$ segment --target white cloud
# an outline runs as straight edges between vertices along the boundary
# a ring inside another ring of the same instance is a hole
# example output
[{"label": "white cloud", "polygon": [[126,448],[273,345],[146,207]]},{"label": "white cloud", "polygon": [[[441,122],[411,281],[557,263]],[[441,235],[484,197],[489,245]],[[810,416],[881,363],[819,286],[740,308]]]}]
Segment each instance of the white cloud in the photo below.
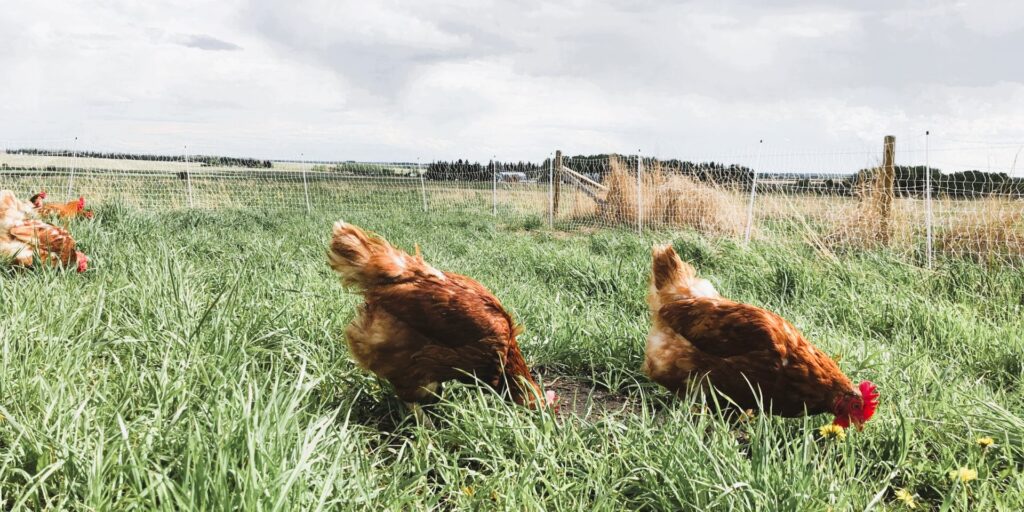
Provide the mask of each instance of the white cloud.
[{"label": "white cloud", "polygon": [[264,1],[164,2],[19,2],[0,11],[0,119],[0,144],[81,137],[83,146],[173,152],[186,145],[206,151],[269,157],[391,159],[474,158],[541,159],[556,148],[582,153],[643,151],[668,157],[709,158],[719,154],[747,157],[760,138],[777,151],[830,151],[852,147],[876,147],[884,133],[906,134],[909,146],[928,128],[938,142],[1024,142],[1024,69],[1013,65],[1016,49],[1024,44],[1024,22],[1016,3],[914,4],[898,10],[881,1],[835,8],[797,2],[647,2],[447,1],[427,2],[306,0],[284,4]]}]

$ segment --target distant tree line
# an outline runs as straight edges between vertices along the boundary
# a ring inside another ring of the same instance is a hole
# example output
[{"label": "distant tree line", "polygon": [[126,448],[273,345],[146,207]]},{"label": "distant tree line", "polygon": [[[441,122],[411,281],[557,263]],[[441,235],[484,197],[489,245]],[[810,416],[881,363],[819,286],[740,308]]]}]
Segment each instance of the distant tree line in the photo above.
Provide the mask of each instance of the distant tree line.
[{"label": "distant tree line", "polygon": [[[693,176],[698,180],[723,184],[730,183],[751,183],[753,171],[744,166],[714,162],[689,162],[677,160],[657,161],[663,172]],[[446,181],[490,181],[495,171],[494,163],[483,164],[466,160],[460,159],[455,161],[437,161],[429,164],[424,175],[427,180]],[[623,156],[602,154],[586,156],[567,156],[562,159],[563,165],[598,182],[602,182],[611,171],[610,157],[618,157],[624,167],[636,169],[637,156]],[[549,180],[551,159],[549,158],[540,163],[524,162],[498,163],[497,172],[520,172],[526,175],[528,180],[546,184]],[[644,159],[644,166],[649,169],[656,163],[653,159]]]},{"label": "distant tree line", "polygon": [[[936,168],[930,168],[932,197],[941,197],[961,199],[979,198],[995,195],[1024,198],[1024,178],[1014,178],[1003,172],[986,172],[978,170],[959,171],[947,174]],[[758,186],[768,191],[775,190],[780,192],[848,196],[856,195],[858,188],[867,188],[873,186],[880,169],[876,168],[862,169],[850,177],[814,180],[804,177],[790,183],[775,185],[767,184]],[[926,196],[927,186],[926,166],[894,166],[894,196],[899,197],[911,197],[922,198]]]},{"label": "distant tree line", "polygon": [[[1014,178],[1003,172],[992,173],[975,170],[961,171],[947,174],[933,167],[930,171],[933,197],[964,198],[977,198],[996,194],[1024,198],[1024,178]],[[798,175],[781,173],[761,174],[757,190],[764,192],[850,196],[856,195],[859,187],[868,187],[872,185],[877,168],[861,170],[850,176],[823,179],[808,177],[814,173]],[[750,167],[713,161],[695,162],[675,159],[663,160],[643,158],[644,169],[652,169],[656,164],[662,173],[689,176],[703,182],[732,187],[749,186],[755,174]],[[493,179],[493,165],[460,159],[455,161],[436,161],[428,166],[425,179],[441,181],[488,181]],[[636,169],[637,155],[598,155],[563,156],[563,165],[598,182],[603,182],[611,171],[610,158],[615,156],[625,168]],[[926,188],[925,166],[895,166],[894,193],[899,197],[924,197]],[[551,161],[549,157],[540,163],[524,162],[498,164],[498,172],[511,171],[524,173],[530,181],[548,183]]]},{"label": "distant tree line", "polygon": [[[183,155],[162,155],[138,154],[115,152],[77,151],[63,150],[50,150],[30,148],[6,150],[7,154],[30,155],[42,155],[46,156],[59,155],[74,155],[87,158],[117,159],[174,162],[185,162],[187,158]],[[269,160],[262,160],[251,158],[245,158],[204,155],[188,155],[188,161],[198,163],[203,166],[232,167],[261,168],[271,168],[273,163]]]},{"label": "distant tree line", "polygon": [[502,163],[489,162],[487,165],[460,159],[455,161],[436,161],[428,165],[424,175],[424,179],[439,181],[492,181],[495,172],[520,172],[526,175],[527,180],[535,180],[539,181],[547,179],[548,167],[544,164],[537,164],[526,162]]}]

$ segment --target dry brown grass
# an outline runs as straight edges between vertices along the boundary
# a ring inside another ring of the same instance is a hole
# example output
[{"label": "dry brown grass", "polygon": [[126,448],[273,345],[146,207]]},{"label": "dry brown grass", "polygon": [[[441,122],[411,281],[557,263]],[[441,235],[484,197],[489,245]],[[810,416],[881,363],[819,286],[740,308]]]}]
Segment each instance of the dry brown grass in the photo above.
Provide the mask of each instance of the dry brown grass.
[{"label": "dry brown grass", "polygon": [[665,174],[659,165],[649,168],[642,176],[640,187],[642,205],[638,208],[636,172],[617,158],[612,158],[609,163],[611,170],[604,183],[608,188],[604,203],[597,213],[612,223],[632,226],[637,224],[638,210],[642,216],[644,226],[653,228],[666,227],[688,227],[704,233],[718,235],[738,235],[742,233],[745,222],[742,201],[733,194],[714,186],[705,184],[686,176]]},{"label": "dry brown grass", "polygon": [[[933,200],[933,218],[934,254],[968,258],[978,261],[1024,262],[1024,201],[999,198],[969,200],[953,199]],[[856,206],[826,234],[821,245],[830,249],[886,249],[910,253],[925,249],[927,233],[926,204],[924,200],[907,198],[892,200],[889,216],[884,215],[884,188],[877,183],[881,173],[875,172],[872,178],[855,186]]]},{"label": "dry brown grass", "polygon": [[982,262],[1024,262],[1024,204],[1019,202],[1015,204],[996,201],[980,201],[978,208],[951,218],[948,226],[941,226],[937,229],[935,251],[950,256],[965,257]]},{"label": "dry brown grass", "polygon": [[894,204],[894,198],[888,193],[892,189],[886,187],[882,181],[884,175],[880,168],[875,168],[870,177],[855,184],[854,189],[856,205],[852,210],[847,212],[847,216],[838,222],[833,230],[824,237],[824,245],[833,248],[876,249],[893,245],[900,245],[911,240],[918,226],[913,219],[913,212]]}]

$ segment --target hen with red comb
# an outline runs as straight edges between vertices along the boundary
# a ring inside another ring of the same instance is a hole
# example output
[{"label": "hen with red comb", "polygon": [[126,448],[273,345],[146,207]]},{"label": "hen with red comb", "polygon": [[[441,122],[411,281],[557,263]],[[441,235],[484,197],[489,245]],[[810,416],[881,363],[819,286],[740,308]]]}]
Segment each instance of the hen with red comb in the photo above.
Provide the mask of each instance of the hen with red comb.
[{"label": "hen with red comb", "polygon": [[792,324],[773,312],[722,297],[710,282],[697,276],[696,270],[679,258],[670,245],[654,248],[652,274],[648,298],[653,323],[647,343],[644,371],[653,380],[678,394],[684,394],[694,385],[713,388],[743,409],[757,409],[784,416],[833,413],[835,425],[862,427],[875,413],[879,397],[875,384],[865,381],[856,387],[832,359],[808,341]]},{"label": "hen with red comb", "polygon": [[32,205],[18,199],[14,193],[4,189],[0,194],[0,254],[9,258],[17,265],[30,268],[37,262],[75,268],[81,273],[87,269],[87,258],[82,252],[77,250],[75,241],[66,229],[52,225],[34,218]]},{"label": "hen with red comb", "polygon": [[41,202],[47,197],[45,190],[33,196],[30,200],[40,216],[47,217],[57,217],[63,219],[70,219],[80,217],[93,218],[93,212],[85,209],[85,198],[80,196],[78,199],[62,203],[45,203]]}]

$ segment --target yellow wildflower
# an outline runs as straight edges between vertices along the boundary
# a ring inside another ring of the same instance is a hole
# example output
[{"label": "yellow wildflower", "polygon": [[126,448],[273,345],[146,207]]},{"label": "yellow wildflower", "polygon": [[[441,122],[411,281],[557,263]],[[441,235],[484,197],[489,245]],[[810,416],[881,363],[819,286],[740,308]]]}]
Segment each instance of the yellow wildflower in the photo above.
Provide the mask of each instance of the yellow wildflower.
[{"label": "yellow wildflower", "polygon": [[846,436],[845,429],[838,425],[832,424],[828,424],[819,428],[819,435],[824,439],[834,438],[839,441],[844,440]]},{"label": "yellow wildflower", "polygon": [[756,418],[756,412],[752,409],[747,409],[740,413],[739,418],[739,422],[746,423],[751,421]]},{"label": "yellow wildflower", "polygon": [[469,496],[473,496],[475,491],[472,487],[466,486],[461,489],[461,490],[465,495]]},{"label": "yellow wildflower", "polygon": [[977,479],[978,475],[977,471],[966,467],[962,467],[956,470],[951,471],[949,475],[950,479],[955,481],[958,480],[962,483],[967,483],[973,480]]},{"label": "yellow wildflower", "polygon": [[905,489],[897,489],[895,492],[895,496],[898,501],[902,502],[905,507],[909,509],[917,509],[917,503],[914,495]]},{"label": "yellow wildflower", "polygon": [[991,447],[995,442],[993,438],[988,436],[984,436],[986,437],[981,437],[976,440],[976,444],[980,447],[984,449]]}]

